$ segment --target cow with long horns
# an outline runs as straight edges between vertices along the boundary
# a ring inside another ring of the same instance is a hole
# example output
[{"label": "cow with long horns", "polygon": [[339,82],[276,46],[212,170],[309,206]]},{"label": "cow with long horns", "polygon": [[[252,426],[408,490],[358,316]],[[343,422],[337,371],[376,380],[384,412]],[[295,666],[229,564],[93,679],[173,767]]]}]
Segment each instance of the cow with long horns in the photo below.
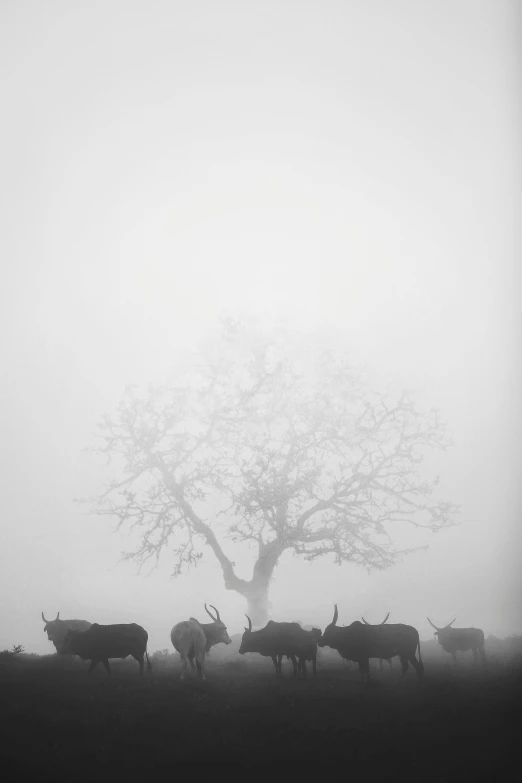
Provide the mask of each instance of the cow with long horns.
[{"label": "cow with long horns", "polygon": [[125,658],[131,655],[139,662],[139,674],[143,676],[144,656],[147,660],[147,666],[149,673],[152,667],[147,652],[148,634],[144,628],[134,623],[130,624],[100,625],[96,623],[84,632],[69,630],[62,646],[62,652],[78,655],[83,659],[92,661],[88,671],[89,676],[99,662],[103,664],[109,676],[111,675],[109,659],[114,658]]},{"label": "cow with long horns", "polygon": [[[381,673],[383,670],[383,660],[387,660],[387,662],[391,671],[393,668],[393,659],[391,658],[386,659],[380,658],[379,659],[379,666]],[[379,624],[382,625],[386,624],[388,618],[390,614],[390,612],[389,611],[384,620]],[[366,621],[364,617],[362,617],[363,622],[367,625],[372,625]]]},{"label": "cow with long horns", "polygon": [[428,621],[434,629],[439,643],[445,651],[451,654],[455,664],[457,660],[457,652],[463,652],[472,651],[475,663],[476,663],[480,654],[482,663],[486,663],[484,644],[484,634],[482,630],[477,628],[451,628],[456,618],[449,624],[441,628],[437,627],[428,617]]},{"label": "cow with long horns", "polygon": [[[406,674],[410,662],[415,669],[418,679],[422,678],[424,670],[420,652],[420,643],[418,631],[410,625],[398,624],[372,626],[356,621],[345,627],[337,627],[338,611],[336,604],[333,619],[327,627],[318,643],[320,647],[328,646],[337,650],[342,657],[357,662],[363,680],[369,681],[369,658],[376,658],[388,659],[398,655],[400,659],[402,668],[402,677]],[[415,658],[418,649],[419,661]]]},{"label": "cow with long horns", "polygon": [[206,655],[214,645],[219,643],[230,644],[231,640],[228,634],[225,624],[221,621],[219,612],[214,606],[210,605],[215,612],[215,617],[204,604],[205,609],[214,622],[210,623],[201,623],[192,617],[187,621],[181,621],[172,628],[170,637],[174,647],[180,655],[182,663],[182,672],[181,679],[185,679],[187,666],[189,662],[193,673],[195,669],[194,660],[196,660],[197,674],[200,679],[206,679],[204,667]]},{"label": "cow with long horns", "polygon": [[87,630],[91,627],[91,623],[87,621],[75,619],[67,620],[59,620],[59,611],[55,620],[51,621],[47,620],[42,612],[41,616],[45,624],[43,631],[47,633],[48,638],[54,645],[57,652],[61,654],[64,641],[69,630],[82,632]]}]

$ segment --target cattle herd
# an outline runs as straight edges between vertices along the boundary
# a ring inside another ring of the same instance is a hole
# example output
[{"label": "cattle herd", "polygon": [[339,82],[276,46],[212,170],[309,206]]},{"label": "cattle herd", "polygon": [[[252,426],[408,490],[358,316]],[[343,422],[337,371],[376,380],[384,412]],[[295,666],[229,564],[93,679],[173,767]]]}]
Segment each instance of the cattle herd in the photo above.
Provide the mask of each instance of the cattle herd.
[{"label": "cattle herd", "polygon": [[[369,681],[369,658],[390,661],[398,655],[404,677],[411,663],[420,680],[424,673],[418,632],[413,626],[402,624],[387,624],[388,614],[382,623],[377,625],[356,621],[347,626],[337,626],[338,612],[336,604],[332,621],[323,632],[319,629],[304,630],[299,623],[269,621],[263,629],[254,631],[249,617],[242,638],[238,654],[255,653],[272,658],[277,675],[281,675],[282,657],[292,660],[294,676],[307,677],[306,661],[311,662],[314,676],[316,672],[317,647],[329,647],[336,650],[344,660],[357,662],[363,681]],[[89,675],[100,661],[110,676],[109,659],[133,656],[138,662],[141,676],[146,658],[148,671],[152,669],[147,652],[148,633],[138,624],[101,625],[81,620],[59,620],[59,612],[55,620],[47,621],[42,612],[44,630],[58,653],[75,655],[90,662]],[[230,644],[231,639],[217,609],[210,605],[216,614],[211,613],[205,603],[205,609],[213,622],[201,623],[193,617],[175,624],[170,635],[173,646],[180,655],[182,666],[181,680],[186,677],[188,663],[199,678],[205,679],[205,656],[213,646],[219,643]],[[453,622],[439,629],[428,617],[440,644],[456,660],[457,652],[472,651],[476,663],[478,655],[485,664],[484,633],[480,628],[452,628]]]}]

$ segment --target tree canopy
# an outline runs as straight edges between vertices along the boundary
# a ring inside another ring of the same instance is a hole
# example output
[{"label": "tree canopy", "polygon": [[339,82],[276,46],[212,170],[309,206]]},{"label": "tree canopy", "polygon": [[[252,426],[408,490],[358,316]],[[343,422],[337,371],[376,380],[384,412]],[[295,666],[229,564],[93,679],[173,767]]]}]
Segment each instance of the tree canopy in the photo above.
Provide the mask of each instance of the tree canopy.
[{"label": "tree canopy", "polygon": [[[194,565],[210,550],[220,563],[226,588],[244,595],[255,623],[266,619],[269,583],[282,552],[288,549],[310,561],[331,554],[337,563],[349,562],[371,569],[387,568],[404,552],[393,543],[397,522],[436,531],[453,523],[456,506],[436,498],[437,477],[428,481],[420,471],[427,448],[448,448],[449,441],[437,410],[419,411],[410,395],[371,388],[361,372],[349,364],[342,341],[330,344],[280,328],[265,331],[239,321],[224,320],[218,334],[204,344],[192,363],[183,367],[175,382],[139,395],[135,388],[127,388],[114,414],[104,416],[98,428],[102,441],[98,451],[116,462],[117,477],[110,481],[104,493],[94,499],[96,513],[110,516],[140,535],[138,547],[123,556],[142,564],[168,551],[173,560],[175,576]],[[238,578],[226,551],[226,537],[235,542],[254,542],[257,552],[250,581]]]}]

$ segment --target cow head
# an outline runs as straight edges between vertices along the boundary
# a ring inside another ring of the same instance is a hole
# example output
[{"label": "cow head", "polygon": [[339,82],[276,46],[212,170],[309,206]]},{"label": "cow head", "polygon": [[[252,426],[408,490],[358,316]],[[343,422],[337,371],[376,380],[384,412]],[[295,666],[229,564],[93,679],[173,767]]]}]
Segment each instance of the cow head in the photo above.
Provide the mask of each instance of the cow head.
[{"label": "cow head", "polygon": [[242,637],[241,644],[239,650],[239,654],[243,655],[248,652],[256,652],[258,649],[254,649],[255,643],[253,638],[252,622],[248,615],[245,615],[248,621],[249,627],[244,629],[244,633]]},{"label": "cow head", "polygon": [[205,609],[213,621],[213,623],[203,625],[203,627],[207,641],[207,652],[214,645],[222,642],[228,645],[232,641],[229,636],[225,624],[221,621],[219,611],[212,605],[210,605],[216,614],[214,615],[210,612],[205,602]]},{"label": "cow head", "polygon": [[75,654],[76,645],[75,644],[76,638],[80,632],[76,631],[68,630],[62,640],[59,652],[63,654]]},{"label": "cow head", "polygon": [[456,618],[450,623],[442,628],[438,627],[427,617],[428,621],[432,626],[435,630],[435,636],[437,636],[439,642],[442,646],[450,640],[453,630],[451,627],[455,621]]},{"label": "cow head", "polygon": [[318,643],[322,636],[322,631],[318,628],[313,628],[309,631],[314,639],[315,639],[316,643]]},{"label": "cow head", "polygon": [[337,627],[338,613],[337,603],[334,609],[334,613],[332,621],[326,628],[318,640],[318,646],[321,647],[328,646],[332,646],[336,641],[338,637],[339,633],[341,629]]},{"label": "cow head", "polygon": [[[388,612],[388,613],[384,619],[380,624],[380,625],[384,625],[386,622],[389,616],[390,612]],[[362,617],[363,622],[367,625],[372,625],[366,621],[364,617]]]},{"label": "cow head", "polygon": [[47,633],[48,638],[54,645],[57,651],[59,652],[68,630],[66,623],[59,619],[59,611],[54,621],[47,620],[42,612],[42,619],[45,624],[43,631]]},{"label": "cow head", "polygon": [[96,640],[96,632],[100,625],[93,623],[88,630],[84,630],[68,629],[65,635],[59,652],[65,654],[81,655],[88,651],[94,640]]}]

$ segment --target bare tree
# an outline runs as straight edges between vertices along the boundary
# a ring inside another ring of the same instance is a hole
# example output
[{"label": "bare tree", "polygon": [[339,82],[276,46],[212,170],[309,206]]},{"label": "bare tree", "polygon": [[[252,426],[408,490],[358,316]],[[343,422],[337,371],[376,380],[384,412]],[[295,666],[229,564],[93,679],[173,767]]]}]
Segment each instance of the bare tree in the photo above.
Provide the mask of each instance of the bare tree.
[{"label": "bare tree", "polygon": [[[269,584],[282,553],[288,549],[310,561],[331,554],[337,563],[351,562],[372,570],[387,568],[405,551],[395,547],[392,536],[401,522],[435,531],[451,524],[456,507],[433,497],[438,478],[428,482],[419,475],[425,448],[446,448],[449,444],[437,411],[420,414],[409,395],[371,390],[360,374],[344,360],[342,343],[337,350],[280,328],[269,333],[226,319],[218,336],[201,348],[197,362],[174,384],[139,395],[129,387],[113,416],[104,416],[100,425],[101,447],[96,450],[117,462],[119,475],[94,502],[95,512],[111,516],[139,533],[139,546],[123,556],[142,565],[169,549],[175,561],[174,576],[198,562],[203,555],[199,547],[209,548],[220,563],[226,589],[237,591],[248,601],[248,612],[256,625],[267,620]],[[236,542],[254,542],[257,554],[250,580],[239,579],[223,545],[224,537]]]}]

